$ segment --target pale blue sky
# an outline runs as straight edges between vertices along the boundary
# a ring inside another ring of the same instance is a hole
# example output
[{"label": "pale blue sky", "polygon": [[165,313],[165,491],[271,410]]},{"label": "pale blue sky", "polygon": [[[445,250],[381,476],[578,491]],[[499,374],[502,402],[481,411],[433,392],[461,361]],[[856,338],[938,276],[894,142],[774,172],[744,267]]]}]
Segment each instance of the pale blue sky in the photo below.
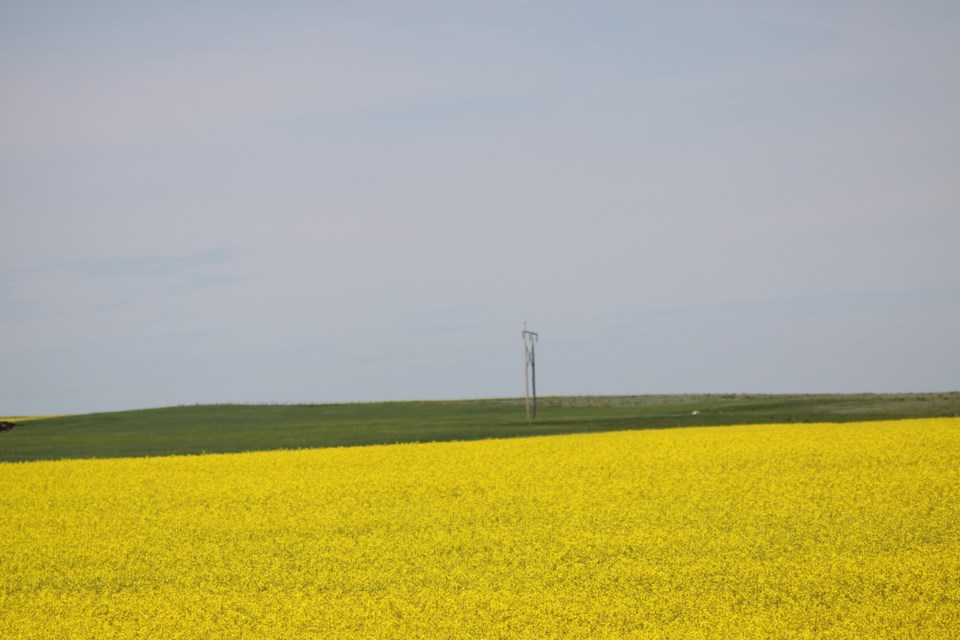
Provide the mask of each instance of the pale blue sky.
[{"label": "pale blue sky", "polygon": [[101,2],[3,2],[0,10],[0,285],[0,414],[78,412],[205,402],[315,402],[515,396],[523,394],[521,323],[539,331],[538,386],[542,394],[923,391],[960,389],[960,6],[952,2],[538,2]]}]

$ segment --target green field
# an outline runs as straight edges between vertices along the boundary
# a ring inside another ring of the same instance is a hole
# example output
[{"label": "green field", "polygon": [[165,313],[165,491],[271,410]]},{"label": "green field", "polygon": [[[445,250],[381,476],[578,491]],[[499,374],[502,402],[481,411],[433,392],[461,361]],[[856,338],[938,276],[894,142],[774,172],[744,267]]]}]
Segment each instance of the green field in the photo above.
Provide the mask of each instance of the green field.
[{"label": "green field", "polygon": [[797,422],[837,422],[955,416],[960,414],[960,392],[915,394],[799,395],[689,395],[552,397],[540,399],[538,418],[528,424],[521,399],[298,405],[202,405],[55,417],[24,422],[12,430],[0,433],[0,462],[74,458],[131,457],[366,445],[405,442],[468,440],[538,435],[697,426]]}]

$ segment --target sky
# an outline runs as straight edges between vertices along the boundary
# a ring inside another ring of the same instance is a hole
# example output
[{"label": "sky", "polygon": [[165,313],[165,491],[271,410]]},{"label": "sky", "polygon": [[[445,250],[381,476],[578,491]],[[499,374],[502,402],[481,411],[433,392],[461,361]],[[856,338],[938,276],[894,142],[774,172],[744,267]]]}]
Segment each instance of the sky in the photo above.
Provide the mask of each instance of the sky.
[{"label": "sky", "polygon": [[960,390],[960,4],[947,1],[542,1],[162,2],[6,0],[0,9],[0,415],[75,413],[213,402],[280,403],[510,397],[523,396],[523,322],[537,333],[537,385],[539,394],[903,392]]}]

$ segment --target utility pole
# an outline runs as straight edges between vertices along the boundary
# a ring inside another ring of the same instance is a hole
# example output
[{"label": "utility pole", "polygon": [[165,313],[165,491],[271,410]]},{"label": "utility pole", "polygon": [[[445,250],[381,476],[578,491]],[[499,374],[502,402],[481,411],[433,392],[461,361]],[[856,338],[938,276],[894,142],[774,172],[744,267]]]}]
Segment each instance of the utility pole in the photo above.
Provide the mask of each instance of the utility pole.
[{"label": "utility pole", "polygon": [[[535,345],[538,341],[538,333],[527,330],[527,324],[525,320],[522,333],[525,355],[525,405],[528,422],[537,415],[537,403],[535,370]],[[531,412],[531,386],[532,388],[532,415]]]}]

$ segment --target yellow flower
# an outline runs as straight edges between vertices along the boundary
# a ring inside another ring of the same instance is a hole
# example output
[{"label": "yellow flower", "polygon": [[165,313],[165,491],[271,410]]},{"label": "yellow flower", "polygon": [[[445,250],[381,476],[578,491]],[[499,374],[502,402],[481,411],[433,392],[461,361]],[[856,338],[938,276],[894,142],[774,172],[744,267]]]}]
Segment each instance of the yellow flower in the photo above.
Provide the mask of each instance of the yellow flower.
[{"label": "yellow flower", "polygon": [[932,419],[847,424],[765,425],[627,432],[482,441],[136,459],[0,463],[0,635],[13,638],[464,638],[625,637],[658,638],[948,638],[960,627],[960,419]]}]

